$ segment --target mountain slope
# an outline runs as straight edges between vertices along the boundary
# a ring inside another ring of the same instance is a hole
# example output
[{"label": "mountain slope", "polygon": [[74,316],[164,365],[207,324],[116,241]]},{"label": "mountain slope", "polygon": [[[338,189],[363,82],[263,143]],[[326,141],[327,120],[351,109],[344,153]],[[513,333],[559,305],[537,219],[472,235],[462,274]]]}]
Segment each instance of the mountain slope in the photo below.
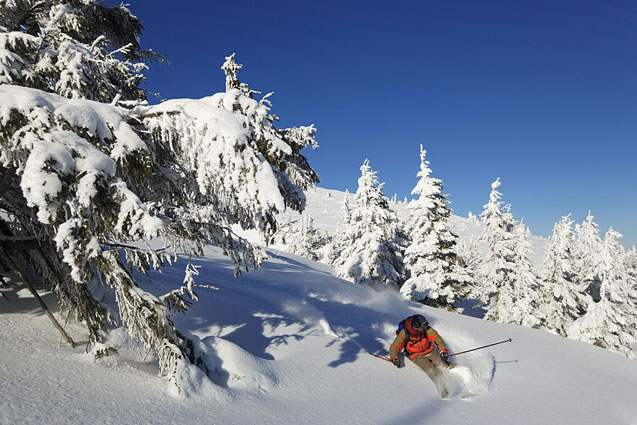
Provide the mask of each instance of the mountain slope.
[{"label": "mountain slope", "polygon": [[[3,373],[0,379],[0,422],[6,423],[103,423],[326,424],[400,424],[404,423],[479,424],[608,423],[634,425],[637,421],[637,362],[599,348],[554,336],[543,331],[488,322],[407,302],[394,293],[379,293],[333,278],[329,267],[273,250],[263,267],[234,279],[232,265],[215,249],[208,250],[205,257],[195,261],[200,267],[199,282],[216,286],[218,290],[200,289],[196,310],[175,318],[178,327],[202,339],[199,348],[206,351],[211,381],[193,366],[182,371],[182,392],[177,395],[156,376],[156,365],[144,350],[127,341],[120,330],[113,333],[110,343],[119,347],[119,355],[95,361],[85,354],[83,346],[73,349],[60,343],[58,335],[24,290],[7,294],[12,301],[0,300]],[[366,352],[385,354],[399,319],[416,312],[424,313],[447,342],[452,353],[508,338],[514,341],[455,357],[467,385],[453,399],[441,400],[431,380],[411,363],[400,369]],[[182,284],[184,264],[178,264],[162,273],[150,273],[144,288],[160,295]],[[74,339],[82,341],[83,329],[69,324]],[[49,294],[48,304],[55,305]]]}]

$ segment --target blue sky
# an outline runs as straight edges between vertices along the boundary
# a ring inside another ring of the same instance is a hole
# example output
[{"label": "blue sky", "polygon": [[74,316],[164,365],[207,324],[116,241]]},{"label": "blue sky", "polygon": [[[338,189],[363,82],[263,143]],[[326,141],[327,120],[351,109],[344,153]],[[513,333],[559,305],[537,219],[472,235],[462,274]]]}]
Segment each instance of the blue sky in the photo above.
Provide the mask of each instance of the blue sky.
[{"label": "blue sky", "polygon": [[142,45],[168,57],[172,64],[153,67],[148,73],[147,89],[168,98],[198,98],[224,90],[225,79],[220,67],[225,57],[234,52],[244,66],[238,77],[256,91],[273,92],[273,110],[281,119],[279,127],[315,124],[320,148],[305,153],[321,179],[320,187],[355,192],[362,162],[368,158],[388,196],[409,197],[419,168],[419,144],[426,148],[434,177],[442,179],[456,215],[479,214],[488,199],[490,183],[500,176],[503,200],[511,205],[514,216],[525,221],[535,235],[548,236],[561,216],[571,213],[574,221],[582,222],[590,209],[603,234],[611,226],[623,234],[625,247],[637,244],[637,0],[510,0],[330,1],[282,1],[184,2],[182,7],[171,1],[133,1],[129,8],[143,23]]}]

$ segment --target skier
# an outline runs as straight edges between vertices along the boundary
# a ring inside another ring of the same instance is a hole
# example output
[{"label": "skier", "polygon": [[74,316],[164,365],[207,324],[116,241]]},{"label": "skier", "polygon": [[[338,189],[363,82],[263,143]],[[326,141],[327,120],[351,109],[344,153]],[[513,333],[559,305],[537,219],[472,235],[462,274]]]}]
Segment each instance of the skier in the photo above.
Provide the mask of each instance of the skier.
[{"label": "skier", "polygon": [[398,367],[401,366],[399,354],[403,349],[410,360],[426,372],[439,389],[442,397],[446,397],[448,395],[444,384],[441,379],[444,371],[456,366],[448,362],[448,352],[444,341],[435,329],[431,328],[426,318],[422,315],[417,314],[409,317],[404,320],[404,326],[397,334],[395,339],[390,347],[389,352],[392,363]]}]

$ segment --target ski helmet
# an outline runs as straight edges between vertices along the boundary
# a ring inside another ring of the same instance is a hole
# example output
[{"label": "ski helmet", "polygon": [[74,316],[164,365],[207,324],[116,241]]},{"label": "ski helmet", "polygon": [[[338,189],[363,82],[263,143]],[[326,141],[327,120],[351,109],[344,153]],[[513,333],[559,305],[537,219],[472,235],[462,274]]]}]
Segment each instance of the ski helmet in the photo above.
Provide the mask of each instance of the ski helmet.
[{"label": "ski helmet", "polygon": [[429,324],[426,318],[422,315],[417,314],[419,315],[414,315],[412,321],[412,327],[415,328],[427,328]]}]

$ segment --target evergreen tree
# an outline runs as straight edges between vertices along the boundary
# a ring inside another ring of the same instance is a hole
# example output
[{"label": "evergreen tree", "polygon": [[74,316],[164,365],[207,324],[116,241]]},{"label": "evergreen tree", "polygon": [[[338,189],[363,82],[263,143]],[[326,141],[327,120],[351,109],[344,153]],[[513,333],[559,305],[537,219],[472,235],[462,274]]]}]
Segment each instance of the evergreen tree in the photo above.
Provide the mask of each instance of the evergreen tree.
[{"label": "evergreen tree", "polygon": [[458,239],[457,249],[459,256],[463,262],[465,270],[470,277],[471,284],[467,289],[466,297],[473,297],[474,295],[475,278],[477,273],[478,267],[482,260],[482,255],[479,249],[479,240],[475,236],[467,240],[465,239]]},{"label": "evergreen tree", "polygon": [[637,273],[637,248],[636,246],[632,246],[632,248],[626,253],[625,260],[626,267],[627,267],[629,271],[632,275],[636,275]]},{"label": "evergreen tree", "polygon": [[419,181],[412,191],[412,195],[419,195],[418,199],[412,201],[408,206],[410,213],[405,229],[410,243],[405,252],[405,264],[409,278],[401,288],[401,292],[405,297],[436,307],[452,309],[457,298],[466,296],[471,278],[466,271],[456,251],[457,236],[452,232],[448,222],[451,212],[447,195],[442,193],[443,185],[441,180],[431,177],[429,162],[425,160],[426,152],[421,146],[420,156],[421,162],[418,174]]},{"label": "evergreen tree", "polygon": [[235,52],[233,54],[225,58],[226,60],[221,68],[226,75],[226,92],[230,91],[233,89],[240,89],[241,87],[238,77],[239,70],[242,68],[242,64],[237,64],[235,60]]},{"label": "evergreen tree", "polygon": [[503,280],[498,293],[485,316],[486,320],[523,325],[529,327],[538,327],[540,323],[538,316],[538,309],[540,302],[538,295],[538,283],[530,260],[531,246],[528,240],[529,230],[521,223],[513,228],[513,236],[516,241],[512,261],[513,267],[507,279]]},{"label": "evergreen tree", "polygon": [[586,293],[596,301],[600,300],[599,294],[601,281],[598,275],[600,256],[602,249],[602,240],[599,234],[598,225],[593,220],[594,217],[589,212],[585,220],[581,225],[576,225],[575,229],[577,236],[574,252],[575,254],[575,269],[576,279],[582,293]]},{"label": "evergreen tree", "polygon": [[575,236],[573,232],[570,216],[563,216],[559,222],[554,225],[553,233],[546,248],[541,272],[542,288],[541,292],[543,301],[540,314],[542,318],[542,327],[565,336],[567,327],[584,314],[590,298],[582,293],[582,288],[578,285],[575,261]]},{"label": "evergreen tree", "polygon": [[516,242],[512,232],[515,224],[511,214],[507,211],[507,207],[502,208],[501,193],[497,190],[501,184],[499,178],[492,184],[489,202],[484,206],[484,210],[480,215],[484,228],[479,240],[486,242],[487,246],[487,253],[484,259],[478,266],[476,272],[476,282],[474,289],[473,297],[482,301],[489,308],[497,303],[497,299],[501,289],[509,285],[515,268],[515,248]]},{"label": "evergreen tree", "polygon": [[560,221],[554,225],[553,232],[546,247],[542,266],[541,275],[542,279],[546,281],[557,282],[564,280],[568,282],[571,286],[574,285],[575,275],[574,257],[575,241],[575,236],[572,229],[573,224],[570,215],[561,217]]},{"label": "evergreen tree", "polygon": [[327,243],[327,236],[314,227],[314,221],[310,215],[305,215],[296,226],[287,226],[285,231],[279,237],[279,242],[285,245],[287,252],[307,258],[314,261],[318,261],[321,257],[321,251]]},{"label": "evergreen tree", "polygon": [[4,52],[0,61],[0,83],[18,85],[56,93],[67,98],[94,100],[109,103],[117,98],[130,101],[143,101],[147,97],[139,85],[144,79],[142,72],[148,67],[144,62],[152,59],[164,60],[160,55],[141,49],[138,41],[142,28],[141,22],[122,5],[108,8],[95,1],[68,0],[64,1],[4,0],[0,9],[0,51]]},{"label": "evergreen tree", "polygon": [[342,229],[348,228],[351,223],[351,208],[349,204],[348,197],[348,191],[346,191],[345,194],[342,207],[341,209],[342,217],[340,225]]},{"label": "evergreen tree", "polygon": [[367,159],[362,166],[353,208],[351,214],[350,226],[346,230],[342,240],[347,242],[334,264],[337,276],[354,282],[358,284],[370,286],[378,289],[387,287],[397,289],[404,282],[405,274],[401,249],[403,238],[397,225],[398,221],[395,212],[390,209],[388,201],[382,192],[383,184],[379,184],[375,172],[371,168]]},{"label": "evergreen tree", "polygon": [[631,298],[634,304],[637,305],[637,247],[633,246],[625,255],[624,263],[628,273],[633,279],[633,287],[631,293]]},{"label": "evergreen tree", "polygon": [[598,302],[592,302],[586,314],[570,326],[568,330],[568,337],[595,344],[599,346],[622,354],[630,358],[637,359],[633,347],[637,342],[637,333],[635,328],[637,321],[635,305],[631,298],[631,294],[634,290],[635,282],[624,265],[624,251],[618,240],[622,236],[611,228],[606,234],[600,256],[598,275],[601,281]]},{"label": "evergreen tree", "polygon": [[[258,102],[236,88],[199,100],[172,101],[149,107],[139,103],[133,109],[123,109],[112,100],[143,101],[145,94],[139,87],[142,66],[132,61],[145,58],[137,42],[142,25],[122,6],[107,8],[92,0],[44,2],[13,0],[5,2],[0,10],[0,78],[11,85],[0,85],[0,254],[8,264],[27,264],[60,298],[62,306],[87,325],[90,343],[97,345],[103,342],[107,321],[116,321],[88,287],[109,287],[115,292],[122,326],[158,355],[161,375],[174,380],[181,362],[197,363],[193,342],[177,330],[171,319],[171,311],[184,311],[196,297],[192,266],[187,265],[186,285],[159,298],[140,288],[131,268],[144,273],[177,258],[177,251],[189,257],[201,253],[204,246],[213,242],[233,258],[236,274],[263,261],[263,251],[234,235],[229,226],[237,223],[247,229],[255,228],[268,237],[276,230],[275,214],[287,207],[302,211],[305,200],[302,190],[319,179],[299,151],[307,146],[316,146],[313,126],[277,130],[266,98]],[[160,250],[149,249],[149,239],[164,241]]]},{"label": "evergreen tree", "polygon": [[327,264],[334,266],[339,257],[341,252],[348,246],[347,235],[347,229],[349,228],[351,221],[351,210],[348,198],[350,193],[346,190],[341,211],[341,218],[339,223],[337,232],[329,238],[329,240],[323,250],[322,261]]}]

